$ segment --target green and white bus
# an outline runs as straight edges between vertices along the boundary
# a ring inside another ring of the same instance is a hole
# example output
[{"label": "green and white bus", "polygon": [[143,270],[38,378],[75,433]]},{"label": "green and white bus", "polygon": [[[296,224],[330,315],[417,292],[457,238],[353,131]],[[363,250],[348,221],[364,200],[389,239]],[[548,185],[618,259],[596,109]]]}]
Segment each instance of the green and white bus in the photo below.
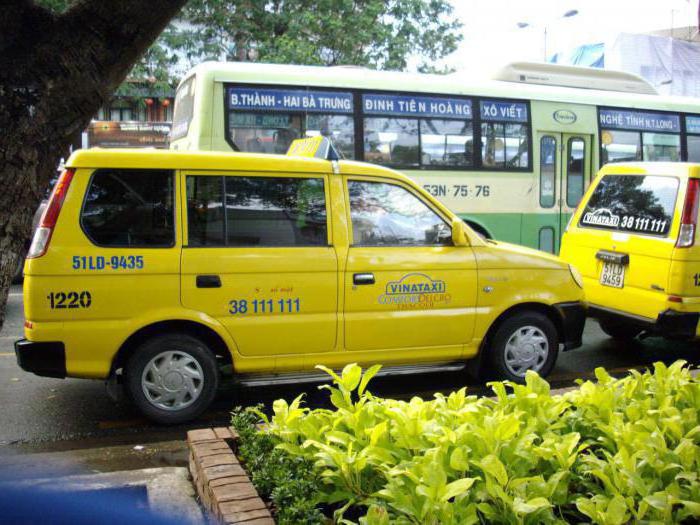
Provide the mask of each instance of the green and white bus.
[{"label": "green and white bus", "polygon": [[518,63],[503,68],[491,79],[478,81],[456,74],[444,76],[377,71],[352,67],[315,67],[245,63],[203,63],[189,72],[178,86],[170,145],[171,149],[224,150],[285,153],[291,141],[302,136],[329,135],[346,158],[387,165],[408,174],[485,236],[556,253],[565,224],[599,166],[607,162],[637,160],[700,161],[700,104],[696,99],[659,96],[651,86],[635,75],[577,67]]}]

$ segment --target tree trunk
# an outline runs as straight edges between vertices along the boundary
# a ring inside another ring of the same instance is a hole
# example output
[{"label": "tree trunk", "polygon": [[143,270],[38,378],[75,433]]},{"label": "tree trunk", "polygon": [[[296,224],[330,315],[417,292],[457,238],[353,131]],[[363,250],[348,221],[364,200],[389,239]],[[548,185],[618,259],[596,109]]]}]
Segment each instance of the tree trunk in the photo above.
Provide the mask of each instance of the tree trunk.
[{"label": "tree trunk", "polygon": [[31,234],[32,217],[44,194],[61,156],[65,156],[73,136],[82,130],[125,78],[132,66],[187,0],[77,0],[64,14],[56,15],[28,0],[0,0],[0,159],[0,329],[3,323],[8,292],[20,254],[25,248]]}]

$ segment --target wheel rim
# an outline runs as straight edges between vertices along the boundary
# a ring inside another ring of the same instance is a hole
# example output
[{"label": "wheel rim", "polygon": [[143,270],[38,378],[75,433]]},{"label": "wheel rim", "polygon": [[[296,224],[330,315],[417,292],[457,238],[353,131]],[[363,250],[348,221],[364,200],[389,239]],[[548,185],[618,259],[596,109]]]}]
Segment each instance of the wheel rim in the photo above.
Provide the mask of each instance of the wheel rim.
[{"label": "wheel rim", "polygon": [[528,369],[538,372],[542,369],[549,355],[549,342],[544,332],[539,328],[535,326],[525,326],[517,329],[510,337],[505,346],[505,363],[509,372],[518,377],[524,377]]},{"label": "wheel rim", "polygon": [[170,411],[181,410],[193,404],[201,394],[204,383],[204,376],[201,366],[198,361],[189,354],[179,351],[163,351],[150,360],[144,369],[141,380],[143,393],[148,401],[158,408]]}]

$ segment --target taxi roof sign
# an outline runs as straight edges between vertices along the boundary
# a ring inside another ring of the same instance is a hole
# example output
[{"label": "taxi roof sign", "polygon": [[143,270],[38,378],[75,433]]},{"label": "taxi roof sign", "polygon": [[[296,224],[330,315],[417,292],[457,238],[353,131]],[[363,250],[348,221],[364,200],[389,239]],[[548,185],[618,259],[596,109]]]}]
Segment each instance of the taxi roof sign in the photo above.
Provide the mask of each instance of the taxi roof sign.
[{"label": "taxi roof sign", "polygon": [[317,158],[334,161],[340,159],[339,153],[329,138],[321,135],[303,139],[297,139],[292,142],[287,152],[287,156],[297,156]]}]

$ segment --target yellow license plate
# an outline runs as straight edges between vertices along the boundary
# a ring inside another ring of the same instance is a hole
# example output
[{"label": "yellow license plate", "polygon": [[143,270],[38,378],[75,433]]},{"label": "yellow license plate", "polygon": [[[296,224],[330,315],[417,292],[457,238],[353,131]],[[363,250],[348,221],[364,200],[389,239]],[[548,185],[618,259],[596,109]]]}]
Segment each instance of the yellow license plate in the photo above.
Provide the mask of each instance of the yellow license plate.
[{"label": "yellow license plate", "polygon": [[600,283],[605,286],[620,288],[623,288],[624,284],[625,266],[616,263],[608,262],[603,262],[602,272],[600,278]]}]

